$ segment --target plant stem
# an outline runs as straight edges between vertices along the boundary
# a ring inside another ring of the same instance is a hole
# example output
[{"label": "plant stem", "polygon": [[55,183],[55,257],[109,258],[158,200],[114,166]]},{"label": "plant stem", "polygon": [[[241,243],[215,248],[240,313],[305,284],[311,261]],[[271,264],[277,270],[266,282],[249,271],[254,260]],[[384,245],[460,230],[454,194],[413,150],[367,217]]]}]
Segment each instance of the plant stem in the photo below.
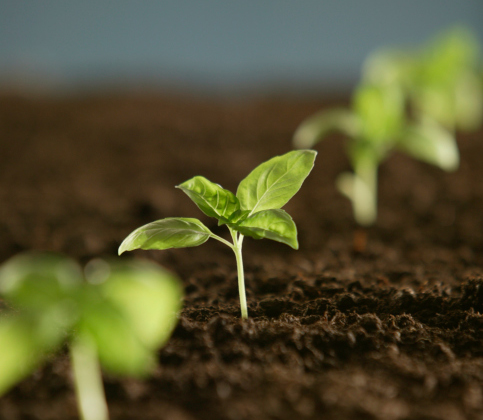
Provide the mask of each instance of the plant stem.
[{"label": "plant stem", "polygon": [[100,367],[95,346],[90,339],[83,337],[75,339],[71,345],[71,357],[73,368],[76,393],[79,410],[82,420],[109,420],[107,404],[106,403]]},{"label": "plant stem", "polygon": [[369,161],[370,162],[365,161],[355,167],[355,174],[363,183],[357,181],[354,183],[353,198],[353,206],[354,216],[356,220],[360,225],[367,226],[373,224],[377,217],[377,176],[378,168],[377,163]]},{"label": "plant stem", "polygon": [[244,273],[243,261],[242,254],[242,243],[245,236],[239,233],[228,227],[233,240],[233,244],[231,244],[227,241],[219,236],[212,233],[211,236],[215,239],[223,243],[232,249],[235,254],[237,266],[238,281],[239,291],[239,295],[241,310],[241,315],[243,319],[247,319],[248,317],[246,294],[245,288]]},{"label": "plant stem", "polygon": [[243,319],[247,319],[248,315],[246,295],[245,287],[244,272],[242,253],[242,245],[244,237],[241,233],[237,234],[237,232],[230,229],[230,232],[233,239],[233,246],[232,248],[235,254],[237,266],[238,280],[239,295],[241,311],[241,315]]}]

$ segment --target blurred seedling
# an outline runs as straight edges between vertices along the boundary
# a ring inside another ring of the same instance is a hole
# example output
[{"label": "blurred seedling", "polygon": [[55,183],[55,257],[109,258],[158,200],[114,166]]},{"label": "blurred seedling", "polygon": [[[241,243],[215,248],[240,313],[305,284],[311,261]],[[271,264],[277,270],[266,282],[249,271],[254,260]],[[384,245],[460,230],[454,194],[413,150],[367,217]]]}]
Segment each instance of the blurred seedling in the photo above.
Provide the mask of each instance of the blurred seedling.
[{"label": "blurred seedling", "polygon": [[210,238],[215,239],[231,248],[235,255],[237,266],[239,293],[242,318],[248,318],[242,255],[242,245],[245,235],[257,239],[267,238],[286,244],[298,250],[297,232],[296,225],[288,213],[281,209],[297,192],[305,179],[313,168],[316,152],[311,150],[301,150],[274,157],[258,166],[239,184],[236,195],[229,191],[201,176],[197,176],[181,184],[177,187],[189,196],[204,214],[217,219],[219,225],[226,225],[231,236],[232,243],[215,234],[198,219],[173,217],[152,222],[133,231],[122,243],[119,249],[119,254],[136,249],[151,249],[162,250],[172,248],[194,247],[202,244]]},{"label": "blurred seedling", "polygon": [[111,264],[99,259],[88,262],[84,271],[71,259],[59,255],[28,253],[14,257],[0,267],[0,292],[12,309],[0,317],[0,396],[6,392],[35,369],[64,343],[68,343],[79,410],[83,420],[108,420],[108,414],[101,374],[101,365],[109,372],[122,375],[141,377],[148,374],[156,363],[156,350],[168,340],[176,322],[181,300],[181,289],[176,277],[157,266],[148,262],[115,263]]},{"label": "blurred seedling", "polygon": [[432,43],[419,54],[388,52],[378,53],[368,59],[363,79],[354,92],[351,107],[325,110],[319,112],[303,121],[294,134],[294,146],[300,148],[310,148],[333,131],[340,131],[348,138],[347,153],[354,173],[343,173],[336,180],[337,188],[352,201],[354,218],[359,225],[366,226],[373,224],[377,217],[377,179],[378,167],[392,152],[397,150],[447,171],[457,170],[459,163],[459,153],[453,129],[476,127],[481,121],[482,95],[481,81],[475,66],[475,48],[468,33],[460,29],[454,29]]}]

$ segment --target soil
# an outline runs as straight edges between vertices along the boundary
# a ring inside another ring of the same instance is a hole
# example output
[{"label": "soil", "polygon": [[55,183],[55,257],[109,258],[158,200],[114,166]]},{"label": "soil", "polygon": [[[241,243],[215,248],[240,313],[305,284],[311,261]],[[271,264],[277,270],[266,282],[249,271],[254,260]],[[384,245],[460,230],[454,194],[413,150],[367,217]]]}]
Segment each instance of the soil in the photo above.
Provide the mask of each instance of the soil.
[{"label": "soil", "polygon": [[[363,420],[458,420],[483,418],[483,131],[458,137],[462,161],[459,171],[449,174],[400,154],[394,154],[380,167],[379,214],[377,225],[363,231],[353,222],[350,203],[335,190],[334,178],[349,167],[341,137],[336,135],[319,144],[315,168],[298,193],[285,207],[298,225],[300,247],[298,251],[271,241],[244,240],[244,255],[250,319],[240,320],[235,259],[230,249],[213,240],[197,248],[160,251],[136,251],[125,257],[151,259],[178,273],[184,284],[186,295],[179,323],[166,347],[159,351],[159,366],[147,381],[104,375],[111,419],[227,420],[292,419]],[[0,261],[26,250],[59,250],[83,263],[94,257],[114,257],[123,238],[137,226],[169,216],[198,217],[219,235],[226,235],[224,229],[203,215],[175,185],[199,174],[233,191],[251,169],[271,157],[291,150],[291,135],[303,118],[322,108],[345,102],[343,98],[328,97],[304,98],[278,96],[226,99],[139,93],[104,94],[73,97],[33,97],[3,94],[0,99]],[[63,353],[50,356],[48,362],[0,399],[0,420],[78,419],[68,357]]]}]

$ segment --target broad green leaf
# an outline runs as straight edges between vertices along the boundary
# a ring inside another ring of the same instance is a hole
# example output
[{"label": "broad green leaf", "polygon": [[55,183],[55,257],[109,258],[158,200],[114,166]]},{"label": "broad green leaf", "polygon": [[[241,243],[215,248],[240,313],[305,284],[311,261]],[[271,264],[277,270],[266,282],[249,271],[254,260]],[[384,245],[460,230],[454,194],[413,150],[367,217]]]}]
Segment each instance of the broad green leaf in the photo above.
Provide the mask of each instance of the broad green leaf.
[{"label": "broad green leaf", "polygon": [[244,235],[249,236],[255,239],[260,239],[265,238],[284,243],[295,249],[298,249],[297,232],[296,226],[290,215],[283,210],[279,209],[273,210],[264,210],[254,214],[238,224],[230,224],[231,228],[238,231]]},{"label": "broad green leaf", "polygon": [[59,346],[65,336],[63,330],[59,329],[59,325],[52,321],[49,316],[41,317],[34,317],[23,314],[0,318],[0,395],[2,395],[18,382],[31,373],[42,360],[48,352],[52,351],[55,347]]},{"label": "broad green leaf", "polygon": [[137,332],[125,314],[114,304],[100,296],[93,298],[94,293],[87,293],[83,304],[81,317],[76,329],[76,338],[80,340],[86,339],[95,343],[100,362],[109,371],[117,374],[138,375],[143,375],[149,372],[154,365],[155,359],[153,351],[143,344]]},{"label": "broad green leaf", "polygon": [[452,171],[457,169],[459,165],[459,153],[457,144],[455,139],[448,130],[436,123],[427,121],[416,125],[409,126],[398,144],[399,149],[415,158],[439,167],[444,170],[448,171]]},{"label": "broad green leaf", "polygon": [[137,249],[149,250],[152,249],[160,250],[172,248],[194,247],[202,244],[208,240],[211,235],[211,231],[199,220],[192,218],[165,218],[140,227],[126,237],[119,248],[119,255],[126,251]]},{"label": "broad green leaf", "polygon": [[71,295],[82,282],[82,274],[79,266],[71,259],[55,254],[35,252],[30,252],[15,256],[2,265],[0,272],[0,293],[14,304],[32,311],[37,311],[44,313],[55,305],[59,304],[62,300],[69,299]]},{"label": "broad green leaf", "polygon": [[296,148],[304,149],[313,147],[317,143],[330,133],[334,131],[339,131],[347,135],[352,138],[356,136],[360,130],[360,125],[358,119],[353,112],[345,109],[335,109],[331,110],[325,110],[317,113],[303,121],[297,129],[293,138],[293,143]]},{"label": "broad green leaf", "polygon": [[128,264],[110,264],[111,271],[107,280],[99,285],[104,297],[114,303],[125,315],[144,344],[151,349],[156,349],[165,343],[169,337],[177,321],[177,314],[181,308],[181,300],[182,292],[179,280],[172,274],[156,265],[144,262],[132,262]]},{"label": "broad green leaf", "polygon": [[234,194],[218,185],[201,176],[195,176],[195,177],[181,184],[177,187],[187,194],[195,203],[200,209],[204,213],[208,216],[217,218],[225,222],[227,222],[231,214],[238,210],[240,207],[238,200]]},{"label": "broad green leaf", "polygon": [[301,150],[290,152],[280,156],[277,156],[263,163],[257,167],[244,179],[240,183],[236,195],[240,202],[241,210],[250,210],[251,214],[265,210],[274,209],[278,209],[285,205],[300,188],[303,182],[313,168],[315,158],[317,153],[312,150]]},{"label": "broad green leaf", "polygon": [[42,354],[35,339],[34,331],[29,323],[19,318],[0,319],[0,395],[2,395],[18,382],[31,373],[42,358]]}]

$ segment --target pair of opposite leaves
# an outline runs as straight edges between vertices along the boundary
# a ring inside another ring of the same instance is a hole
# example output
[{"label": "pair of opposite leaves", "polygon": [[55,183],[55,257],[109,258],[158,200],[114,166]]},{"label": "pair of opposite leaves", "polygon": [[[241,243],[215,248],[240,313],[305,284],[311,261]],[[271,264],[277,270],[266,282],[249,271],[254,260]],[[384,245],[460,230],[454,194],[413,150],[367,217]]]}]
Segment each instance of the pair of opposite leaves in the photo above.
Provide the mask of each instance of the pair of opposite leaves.
[{"label": "pair of opposite leaves", "polygon": [[[267,238],[287,244],[293,248],[298,250],[297,232],[295,224],[289,214],[281,209],[300,188],[303,182],[313,168],[316,152],[312,150],[297,150],[271,159],[258,166],[239,184],[236,195],[201,176],[197,176],[177,186],[190,197],[203,213],[218,220],[219,225],[226,224],[230,230],[257,239]],[[119,249],[119,254],[136,249],[164,249],[197,246],[216,236],[198,219],[173,217],[152,222],[135,230],[124,240]]]}]

